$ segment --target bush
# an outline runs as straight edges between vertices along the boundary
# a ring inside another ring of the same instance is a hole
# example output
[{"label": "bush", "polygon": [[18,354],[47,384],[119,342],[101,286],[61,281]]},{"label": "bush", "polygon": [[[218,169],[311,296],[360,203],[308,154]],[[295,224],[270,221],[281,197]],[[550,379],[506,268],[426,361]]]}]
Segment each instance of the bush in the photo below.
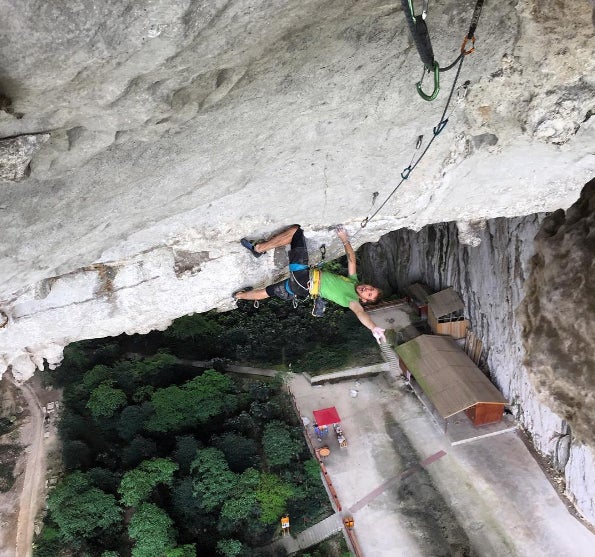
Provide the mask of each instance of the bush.
[{"label": "bush", "polygon": [[341,349],[326,347],[324,348],[317,348],[311,351],[298,360],[295,365],[295,370],[316,374],[322,371],[329,371],[344,367],[348,360],[348,351]]}]

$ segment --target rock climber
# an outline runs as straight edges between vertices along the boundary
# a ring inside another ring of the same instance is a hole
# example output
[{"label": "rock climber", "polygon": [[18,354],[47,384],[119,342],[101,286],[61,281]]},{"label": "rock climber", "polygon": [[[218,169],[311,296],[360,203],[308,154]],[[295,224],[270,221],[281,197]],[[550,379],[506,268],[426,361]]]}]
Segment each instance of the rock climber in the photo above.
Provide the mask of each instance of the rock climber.
[{"label": "rock climber", "polygon": [[[237,300],[252,300],[257,301],[272,297],[276,297],[287,301],[306,298],[312,293],[314,273],[308,266],[308,254],[304,234],[300,225],[293,225],[267,241],[255,243],[243,238],[240,243],[257,258],[267,251],[275,248],[290,245],[289,262],[290,277],[261,289],[255,290],[249,287],[234,292],[233,297]],[[342,226],[337,226],[336,233],[344,247],[348,263],[348,276],[337,275],[326,271],[320,271],[316,278],[318,291],[314,293],[325,300],[329,300],[354,312],[360,322],[371,331],[378,343],[386,342],[385,329],[379,328],[365,311],[361,303],[377,302],[381,294],[380,289],[368,284],[359,284],[356,272],[356,257],[346,231]]]}]

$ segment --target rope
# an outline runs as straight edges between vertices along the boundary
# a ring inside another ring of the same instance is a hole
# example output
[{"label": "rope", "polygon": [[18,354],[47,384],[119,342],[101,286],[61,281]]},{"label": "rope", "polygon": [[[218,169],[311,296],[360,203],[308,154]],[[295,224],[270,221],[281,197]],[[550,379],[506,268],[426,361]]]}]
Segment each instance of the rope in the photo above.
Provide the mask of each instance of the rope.
[{"label": "rope", "polygon": [[[433,135],[429,142],[415,162],[404,169],[401,174],[401,179],[385,200],[376,210],[373,214],[369,215],[362,221],[360,225],[362,229],[377,215],[419,164],[430,148],[437,136],[441,133],[448,122],[449,118],[445,118],[453,96],[462,67],[466,55],[474,51],[474,46],[466,52],[465,48],[468,40],[475,41],[474,34],[479,20],[484,2],[484,0],[477,0],[473,15],[471,19],[469,30],[461,47],[461,52],[456,61],[442,71],[447,71],[453,67],[458,61],[458,67],[449,95],[439,122],[433,129]],[[416,149],[419,149],[420,138],[418,138]],[[466,82],[463,87],[467,86],[469,82]]]},{"label": "rope", "polygon": [[439,69],[440,73],[443,73],[448,71],[454,67],[460,60],[464,55],[463,53],[460,53],[458,57],[449,65],[448,66],[443,68],[441,66]]}]

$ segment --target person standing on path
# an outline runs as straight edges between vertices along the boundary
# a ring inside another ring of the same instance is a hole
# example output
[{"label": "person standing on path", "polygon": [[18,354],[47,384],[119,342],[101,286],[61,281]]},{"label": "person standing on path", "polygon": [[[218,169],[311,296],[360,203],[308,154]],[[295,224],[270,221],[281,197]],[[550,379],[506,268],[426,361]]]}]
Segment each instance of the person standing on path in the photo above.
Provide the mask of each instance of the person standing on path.
[{"label": "person standing on path", "polygon": [[306,242],[301,226],[296,224],[274,236],[270,240],[254,244],[243,237],[241,244],[257,258],[270,249],[290,245],[289,264],[290,277],[261,289],[244,288],[233,293],[235,300],[248,300],[259,301],[271,297],[276,297],[284,300],[305,299],[311,294],[316,295],[350,309],[364,326],[370,330],[379,344],[386,341],[384,333],[385,329],[378,327],[364,309],[362,304],[377,301],[381,294],[381,290],[369,284],[359,284],[356,269],[356,257],[345,229],[341,226],[337,227],[336,232],[344,247],[348,264],[348,277],[309,268]]}]

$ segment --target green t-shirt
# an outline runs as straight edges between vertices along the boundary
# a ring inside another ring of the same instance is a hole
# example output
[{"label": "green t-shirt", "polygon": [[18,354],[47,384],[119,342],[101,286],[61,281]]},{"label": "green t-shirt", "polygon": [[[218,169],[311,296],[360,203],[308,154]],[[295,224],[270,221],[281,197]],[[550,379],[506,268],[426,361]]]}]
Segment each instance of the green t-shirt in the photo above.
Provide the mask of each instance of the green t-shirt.
[{"label": "green t-shirt", "polygon": [[337,275],[327,272],[321,272],[321,277],[320,296],[337,304],[344,307],[349,307],[350,301],[359,301],[359,297],[355,289],[358,282],[357,274],[351,275],[347,277],[341,275]]}]

